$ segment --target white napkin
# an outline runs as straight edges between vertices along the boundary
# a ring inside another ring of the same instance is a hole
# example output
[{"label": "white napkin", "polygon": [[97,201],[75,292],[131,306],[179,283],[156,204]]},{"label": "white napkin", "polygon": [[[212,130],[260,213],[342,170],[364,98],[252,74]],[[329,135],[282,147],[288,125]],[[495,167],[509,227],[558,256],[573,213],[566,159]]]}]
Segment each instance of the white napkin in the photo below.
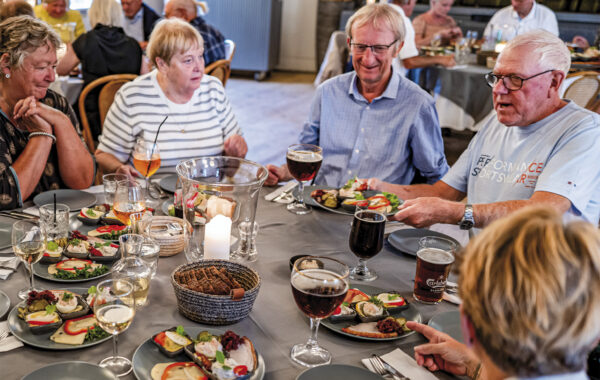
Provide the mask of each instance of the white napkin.
[{"label": "white napkin", "polygon": [[[4,352],[12,350],[23,346],[23,343],[11,334],[6,338],[0,341],[0,352]],[[0,322],[0,333],[3,333],[5,331],[9,331],[8,322],[9,321]]]},{"label": "white napkin", "polygon": [[[0,257],[0,266],[4,267],[0,269],[0,280],[6,280],[18,267],[21,261],[17,258],[19,257],[13,256],[15,257]],[[8,268],[3,268],[6,267]]]},{"label": "white napkin", "polygon": [[24,213],[40,217],[39,211],[39,209],[37,206],[33,206],[22,210],[23,212]]},{"label": "white napkin", "polygon": [[457,295],[459,294],[454,294],[446,292],[444,292],[443,295],[443,300],[458,305],[460,305],[462,302],[461,298]]},{"label": "white napkin", "polygon": [[[395,349],[394,351],[381,356],[387,363],[403,375],[413,380],[437,380],[437,377],[426,369],[418,365],[414,359],[399,349]],[[369,371],[375,372],[368,359],[361,359],[363,364]]]}]

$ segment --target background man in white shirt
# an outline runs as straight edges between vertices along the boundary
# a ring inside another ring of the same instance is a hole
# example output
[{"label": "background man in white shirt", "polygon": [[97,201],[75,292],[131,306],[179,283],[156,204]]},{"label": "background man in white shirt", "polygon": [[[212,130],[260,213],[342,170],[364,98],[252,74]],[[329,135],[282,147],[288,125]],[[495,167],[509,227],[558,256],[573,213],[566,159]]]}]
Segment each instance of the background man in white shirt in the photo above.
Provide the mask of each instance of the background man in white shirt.
[{"label": "background man in white shirt", "polygon": [[515,35],[519,35],[537,29],[543,29],[559,37],[558,23],[555,15],[553,11],[544,5],[538,4],[533,0],[511,0],[511,6],[503,8],[494,14],[485,29],[484,35],[489,36],[497,31],[492,31],[492,26],[499,27],[503,25],[508,25],[514,28]]}]

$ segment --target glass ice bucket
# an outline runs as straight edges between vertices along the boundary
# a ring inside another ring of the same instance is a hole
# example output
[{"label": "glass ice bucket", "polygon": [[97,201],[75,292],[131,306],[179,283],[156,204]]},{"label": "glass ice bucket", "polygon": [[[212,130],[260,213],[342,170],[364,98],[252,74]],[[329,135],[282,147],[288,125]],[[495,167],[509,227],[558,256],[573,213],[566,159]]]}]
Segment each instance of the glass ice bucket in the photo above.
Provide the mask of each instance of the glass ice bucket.
[{"label": "glass ice bucket", "polygon": [[182,199],[183,217],[186,222],[185,235],[185,253],[188,263],[204,259],[228,259],[238,261],[256,261],[256,251],[245,249],[251,244],[239,240],[253,238],[246,233],[240,234],[240,223],[243,227],[254,224],[259,192],[268,175],[267,168],[257,163],[239,158],[216,156],[212,157],[204,157],[182,161],[177,165],[176,169],[182,188]]}]

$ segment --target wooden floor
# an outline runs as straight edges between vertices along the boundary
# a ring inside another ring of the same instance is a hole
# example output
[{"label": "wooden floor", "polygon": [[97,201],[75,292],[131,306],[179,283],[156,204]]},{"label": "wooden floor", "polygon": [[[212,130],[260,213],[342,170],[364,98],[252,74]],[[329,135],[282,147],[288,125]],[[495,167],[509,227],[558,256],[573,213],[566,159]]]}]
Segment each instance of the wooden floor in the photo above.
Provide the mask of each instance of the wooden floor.
[{"label": "wooden floor", "polygon": [[[226,91],[238,121],[249,147],[248,159],[264,164],[284,164],[286,150],[289,145],[298,142],[298,137],[304,123],[307,119],[311,101],[315,92],[315,88],[312,84],[315,74],[284,72],[273,72],[271,76],[263,81],[259,82],[250,77],[235,75],[231,77],[227,83]],[[472,136],[472,132],[453,132],[444,136],[445,149],[448,162],[452,165],[468,144]]]}]

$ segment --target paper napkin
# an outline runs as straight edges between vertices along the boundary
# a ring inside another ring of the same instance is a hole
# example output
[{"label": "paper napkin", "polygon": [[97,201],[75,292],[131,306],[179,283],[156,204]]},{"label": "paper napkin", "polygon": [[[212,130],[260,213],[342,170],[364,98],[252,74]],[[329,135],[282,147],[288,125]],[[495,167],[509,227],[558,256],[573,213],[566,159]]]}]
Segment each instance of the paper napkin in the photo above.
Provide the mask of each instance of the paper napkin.
[{"label": "paper napkin", "polygon": [[[0,352],[4,352],[12,350],[23,346],[23,343],[11,334],[7,338],[0,340]],[[5,331],[9,331],[8,323],[9,322],[5,321],[0,323],[0,333],[3,333]]]},{"label": "paper napkin", "polygon": [[[403,375],[413,380],[437,380],[437,377],[426,369],[418,365],[414,359],[399,349],[395,349],[394,351],[381,356],[387,363],[398,371]],[[361,360],[364,366],[371,371],[375,372],[371,365],[368,358]]]},{"label": "paper napkin", "polygon": [[20,263],[20,260],[15,256],[13,257],[0,257],[0,266],[3,268],[0,268],[0,280],[6,280],[18,267]]}]

